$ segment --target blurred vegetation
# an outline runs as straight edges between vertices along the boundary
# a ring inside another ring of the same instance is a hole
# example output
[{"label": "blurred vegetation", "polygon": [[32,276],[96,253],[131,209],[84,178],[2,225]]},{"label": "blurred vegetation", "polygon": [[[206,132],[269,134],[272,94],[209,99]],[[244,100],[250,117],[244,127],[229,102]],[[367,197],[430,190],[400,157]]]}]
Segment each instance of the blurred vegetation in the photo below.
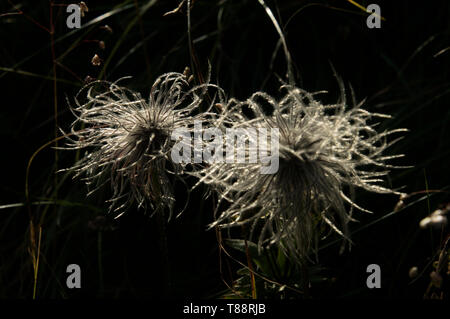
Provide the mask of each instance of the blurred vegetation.
[{"label": "blurred vegetation", "polygon": [[[86,198],[86,185],[66,174],[55,174],[55,170],[71,166],[79,154],[55,150],[50,147],[63,141],[51,142],[60,133],[57,128],[67,129],[73,120],[66,98],[71,99],[89,78],[113,80],[129,75],[128,86],[146,95],[157,76],[168,71],[181,72],[190,65],[197,82],[206,77],[209,62],[212,67],[211,82],[221,85],[231,97],[245,98],[258,89],[276,95],[280,83],[278,78],[285,78],[286,62],[277,32],[263,7],[255,0],[192,0],[189,33],[186,4],[174,13],[181,1],[134,0],[114,1],[85,1],[89,10],[82,19],[82,28],[70,30],[66,25],[66,7],[71,1],[33,1],[7,0],[0,3],[0,64],[2,167],[0,210],[0,298],[73,298],[92,297],[121,298],[186,297],[305,298],[304,288],[309,288],[307,298],[448,298],[448,275],[439,283],[430,279],[430,274],[446,263],[448,228],[419,229],[420,220],[449,203],[450,143],[448,136],[450,117],[450,5],[448,1],[413,2],[404,0],[377,2],[385,19],[380,30],[366,27],[367,14],[346,0],[309,0],[266,1],[283,30],[292,59],[297,85],[309,91],[327,90],[330,94],[321,96],[324,102],[335,102],[339,92],[330,63],[344,80],[353,87],[357,100],[366,99],[365,105],[368,110],[394,115],[382,125],[391,128],[404,127],[410,130],[405,139],[395,145],[390,151],[405,154],[396,164],[414,166],[408,169],[394,170],[390,176],[391,186],[412,194],[395,210],[398,198],[357,192],[356,203],[377,213],[373,215],[361,213],[354,215],[360,222],[351,224],[353,248],[339,256],[339,237],[331,236],[323,242],[308,271],[310,285],[303,284],[305,275],[276,250],[260,255],[254,251],[252,243],[227,241],[225,235],[206,230],[206,225],[212,221],[213,200],[204,198],[203,189],[194,191],[187,212],[169,223],[164,234],[156,221],[141,211],[132,211],[115,221],[106,215],[108,190]],[[66,289],[66,267],[74,262],[82,268],[82,289]],[[366,267],[374,262],[382,268],[382,288],[370,290],[366,287]],[[164,260],[161,249],[164,236],[167,240],[168,261]],[[28,166],[29,200],[24,194]],[[96,54],[102,60],[99,66],[90,62]],[[416,265],[419,274],[411,279],[409,272]],[[45,147],[29,162],[35,151],[47,143]],[[176,196],[185,197],[181,188]],[[359,1],[364,7],[372,2]]]}]

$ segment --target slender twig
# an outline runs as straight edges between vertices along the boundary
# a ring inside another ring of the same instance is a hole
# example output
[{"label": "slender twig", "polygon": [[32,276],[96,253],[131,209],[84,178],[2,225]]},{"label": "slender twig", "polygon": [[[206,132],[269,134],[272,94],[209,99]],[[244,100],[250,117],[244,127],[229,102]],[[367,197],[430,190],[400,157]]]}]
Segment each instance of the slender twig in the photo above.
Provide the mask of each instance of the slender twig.
[{"label": "slender twig", "polygon": [[143,23],[141,14],[139,10],[138,0],[134,0],[135,7],[139,22],[139,25],[141,36],[143,43],[143,48],[144,58],[146,66],[147,72],[148,77],[150,78],[151,73],[149,72],[151,71],[150,64],[148,56],[148,52],[146,43],[145,42],[145,35]]},{"label": "slender twig", "polygon": [[10,2],[11,6],[13,6],[16,11],[17,9],[17,14],[23,15],[26,19],[30,21],[37,26],[43,30],[49,33],[51,33],[51,31],[46,27],[41,24],[35,20],[30,16],[25,13],[21,10],[16,8],[16,6],[12,1],[8,0],[9,4]]},{"label": "slender twig", "polygon": [[287,75],[289,83],[289,84],[294,85],[295,81],[292,68],[292,62],[290,53],[288,49],[285,37],[274,15],[271,10],[266,4],[263,0],[258,0],[265,10],[267,14],[271,20],[276,30],[279,35],[282,42],[283,47],[286,59],[287,67]]}]

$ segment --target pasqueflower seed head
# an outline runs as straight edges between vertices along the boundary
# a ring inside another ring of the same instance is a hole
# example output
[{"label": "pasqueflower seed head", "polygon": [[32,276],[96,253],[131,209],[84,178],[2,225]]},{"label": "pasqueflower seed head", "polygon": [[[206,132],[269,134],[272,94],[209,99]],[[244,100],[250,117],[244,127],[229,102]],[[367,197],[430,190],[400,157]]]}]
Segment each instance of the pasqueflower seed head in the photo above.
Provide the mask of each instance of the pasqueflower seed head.
[{"label": "pasqueflower seed head", "polygon": [[[159,77],[152,86],[148,100],[143,99],[140,94],[120,85],[116,82],[99,81],[91,83],[81,90],[75,99],[76,105],[73,112],[77,118],[73,124],[66,149],[85,151],[82,159],[69,169],[75,172],[75,177],[82,176],[91,189],[90,194],[106,184],[110,185],[113,193],[110,201],[110,210],[119,216],[136,202],[138,207],[152,208],[154,213],[160,209],[169,209],[169,219],[172,214],[175,200],[173,190],[173,179],[178,179],[184,182],[181,175],[185,166],[183,163],[173,163],[170,158],[170,152],[172,148],[171,132],[178,128],[190,129],[194,120],[202,121],[208,115],[209,107],[201,112],[200,108],[204,106],[203,96],[207,90],[208,84],[191,87],[186,75],[178,73],[166,73]],[[79,96],[86,93],[87,101],[82,105],[79,101]]]},{"label": "pasqueflower seed head", "polygon": [[[344,91],[341,84],[342,97],[335,105],[324,105],[316,100],[316,95],[286,84],[282,89],[286,93],[279,101],[264,92],[257,92],[245,101],[230,100],[219,119],[222,126],[249,129],[253,128],[278,129],[278,170],[272,174],[261,174],[262,168],[268,165],[260,161],[241,163],[216,162],[195,173],[202,182],[212,186],[219,194],[215,221],[211,226],[229,227],[246,224],[251,239],[256,236],[259,247],[266,245],[277,244],[289,255],[300,262],[304,261],[315,245],[323,225],[327,225],[348,240],[347,224],[352,218],[353,207],[367,212],[354,202],[354,189],[358,188],[377,193],[400,193],[379,184],[392,166],[385,161],[404,155],[385,156],[385,150],[400,138],[388,141],[388,136],[406,129],[377,132],[373,119],[390,117],[383,114],[371,113],[356,105],[348,109]],[[271,153],[271,145],[263,145],[249,142],[241,147],[246,147],[245,154],[258,153],[264,147]]]}]

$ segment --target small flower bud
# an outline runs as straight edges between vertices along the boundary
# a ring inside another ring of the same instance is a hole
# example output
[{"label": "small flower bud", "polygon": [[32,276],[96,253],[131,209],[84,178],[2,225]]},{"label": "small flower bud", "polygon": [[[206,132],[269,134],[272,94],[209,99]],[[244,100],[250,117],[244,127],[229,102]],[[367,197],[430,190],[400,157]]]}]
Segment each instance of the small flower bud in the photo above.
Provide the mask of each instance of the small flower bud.
[{"label": "small flower bud", "polygon": [[100,29],[104,30],[110,33],[114,33],[113,32],[112,28],[108,25],[103,25],[105,26],[101,26]]},{"label": "small flower bud", "polygon": [[95,54],[91,61],[91,64],[95,66],[100,66],[102,63],[102,59],[96,54]]},{"label": "small flower bud", "polygon": [[415,266],[413,267],[411,267],[408,274],[410,278],[414,278],[417,277],[419,272],[417,267]]},{"label": "small flower bud", "polygon": [[87,75],[84,80],[84,83],[87,84],[91,82],[95,81],[95,78],[94,78],[89,75]]},{"label": "small flower bud", "polygon": [[90,11],[89,10],[85,2],[81,1],[79,4],[80,9],[81,17],[84,17],[86,12]]}]

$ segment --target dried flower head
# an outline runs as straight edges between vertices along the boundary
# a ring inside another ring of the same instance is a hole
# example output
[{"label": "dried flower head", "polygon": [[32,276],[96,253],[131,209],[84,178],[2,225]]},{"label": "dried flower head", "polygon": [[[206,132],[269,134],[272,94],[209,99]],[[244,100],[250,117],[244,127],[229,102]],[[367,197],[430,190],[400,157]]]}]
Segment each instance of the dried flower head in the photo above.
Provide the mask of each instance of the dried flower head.
[{"label": "dried flower head", "polygon": [[[371,113],[356,105],[351,108],[347,108],[344,89],[341,85],[342,98],[334,105],[323,105],[315,99],[315,95],[293,86],[286,85],[281,88],[286,92],[282,99],[278,101],[266,93],[258,92],[245,101],[230,100],[218,121],[218,125],[225,127],[279,129],[279,169],[273,174],[261,174],[261,168],[266,165],[260,161],[253,163],[214,163],[196,173],[200,181],[213,186],[219,195],[216,213],[220,212],[220,205],[226,205],[211,226],[229,227],[239,225],[247,225],[251,239],[256,236],[260,248],[267,244],[278,244],[291,256],[300,262],[304,261],[320,234],[319,227],[326,224],[343,236],[348,239],[347,223],[352,219],[352,208],[368,211],[353,203],[354,187],[377,193],[399,193],[378,184],[393,166],[386,164],[387,160],[403,155],[386,156],[382,153],[399,139],[387,142],[387,136],[394,133],[406,131],[402,129],[380,132],[375,131],[376,123],[370,123],[373,118],[390,117],[382,114]],[[259,150],[250,150],[255,144],[249,143],[245,146],[247,155]]]},{"label": "dried flower head", "polygon": [[[204,94],[209,85],[190,87],[185,75],[178,73],[166,73],[158,78],[152,86],[148,100],[144,100],[141,95],[114,82],[98,81],[92,82],[82,89],[75,99],[77,106],[73,111],[77,118],[72,125],[72,133],[66,149],[76,150],[81,149],[85,150],[84,157],[69,170],[76,172],[74,178],[85,174],[85,180],[89,187],[93,187],[89,194],[110,183],[113,191],[110,210],[122,215],[133,203],[145,208],[149,206],[155,210],[167,208],[171,217],[175,201],[172,184],[174,179],[183,180],[180,175],[186,165],[173,163],[169,157],[174,141],[171,140],[171,132],[178,128],[189,128],[194,120],[201,120],[208,114],[208,110],[200,112]],[[78,96],[87,92],[87,102],[80,105]]]}]

